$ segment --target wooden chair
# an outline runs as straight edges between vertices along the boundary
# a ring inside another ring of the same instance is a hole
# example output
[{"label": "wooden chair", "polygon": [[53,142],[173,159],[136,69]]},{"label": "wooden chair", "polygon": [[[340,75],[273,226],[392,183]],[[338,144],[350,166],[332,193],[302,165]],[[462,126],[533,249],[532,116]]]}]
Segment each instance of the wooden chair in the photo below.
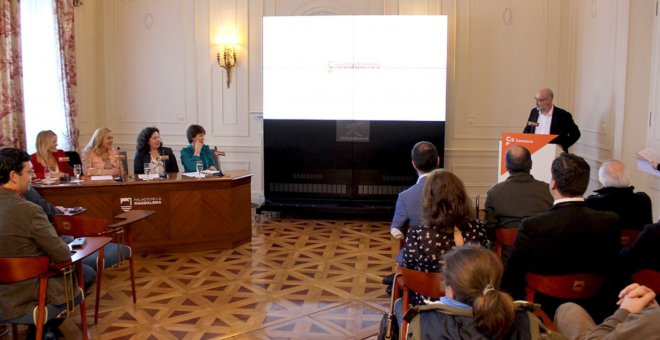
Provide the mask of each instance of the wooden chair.
[{"label": "wooden chair", "polygon": [[623,247],[628,247],[632,246],[640,234],[642,230],[628,229],[621,229],[620,234],[621,242]]},{"label": "wooden chair", "polygon": [[136,303],[135,284],[134,276],[133,247],[130,229],[133,224],[155,213],[153,210],[131,210],[129,211],[113,217],[116,219],[120,219],[121,221],[108,225],[108,228],[114,231],[120,242],[118,243],[128,246],[131,250],[131,255],[129,258],[129,268],[131,276],[131,284],[133,295],[133,303]]},{"label": "wooden chair", "polygon": [[633,282],[635,282],[648,287],[658,294],[660,294],[660,272],[650,269],[643,269],[636,272],[632,275]]},{"label": "wooden chair", "polygon": [[[411,291],[434,299],[438,299],[444,295],[444,292],[442,284],[443,280],[441,273],[431,273],[423,272],[401,267],[397,267],[397,272],[401,274],[397,278],[396,285],[401,288],[402,308],[402,315],[405,315],[409,308],[409,296]],[[407,333],[407,322],[403,320],[400,331],[400,339],[406,340]],[[398,294],[400,290],[394,289],[392,294]]]},{"label": "wooden chair", "polygon": [[[27,324],[34,323],[36,326],[36,339],[41,339],[43,336],[43,327],[47,319],[51,319],[58,315],[47,316],[46,311],[46,305],[48,281],[49,278],[59,273],[59,271],[50,269],[50,259],[44,255],[37,257],[0,258],[0,284],[5,284],[14,283],[35,278],[38,278],[38,304],[36,308],[36,313],[32,312],[32,320]],[[17,323],[12,323],[12,331],[14,339],[18,339]],[[82,323],[82,330],[83,334],[87,334],[87,330],[86,323]],[[63,265],[66,269],[71,267],[63,263]],[[73,286],[70,291],[74,291]],[[3,322],[9,322],[8,319]]]},{"label": "wooden chair", "polygon": [[[113,237],[114,241],[118,244],[117,248],[118,256],[120,263],[124,261],[123,246],[128,246],[131,250],[128,258],[133,301],[136,304],[136,295],[132,248],[127,243],[122,240],[122,236],[123,230],[118,230],[114,228],[104,219],[77,215],[73,216],[65,215],[52,215],[52,221],[59,235],[69,235],[75,237],[102,236],[108,236]],[[95,305],[95,312],[94,321],[96,325],[98,321],[98,313],[101,288],[101,275],[97,275]],[[97,260],[97,268],[104,268],[104,259],[100,257]]]},{"label": "wooden chair", "polygon": [[[526,274],[527,285],[526,290],[528,302],[534,302],[535,291],[552,297],[564,299],[582,299],[595,296],[599,291],[605,277],[592,274],[585,273],[561,275],[542,275],[531,273]],[[552,330],[557,331],[556,327],[552,321],[542,309],[538,309],[535,314],[540,317],[545,325]]]},{"label": "wooden chair", "polygon": [[503,260],[502,255],[502,250],[504,246],[511,247],[513,246],[516,236],[517,236],[518,228],[495,228],[496,240],[496,252],[498,257],[501,261]]}]

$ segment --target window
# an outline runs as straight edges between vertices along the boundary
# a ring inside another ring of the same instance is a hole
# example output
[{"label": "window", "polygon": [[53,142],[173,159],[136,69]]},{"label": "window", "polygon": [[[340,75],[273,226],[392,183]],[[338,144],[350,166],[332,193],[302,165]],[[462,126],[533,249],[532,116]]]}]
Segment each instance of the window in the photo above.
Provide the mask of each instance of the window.
[{"label": "window", "polygon": [[21,31],[23,74],[23,92],[25,108],[26,133],[28,153],[36,152],[35,142],[37,133],[43,130],[53,130],[58,136],[58,148],[66,150],[70,149],[65,140],[66,123],[64,99],[57,27],[54,5],[54,1],[32,0],[21,0]]}]

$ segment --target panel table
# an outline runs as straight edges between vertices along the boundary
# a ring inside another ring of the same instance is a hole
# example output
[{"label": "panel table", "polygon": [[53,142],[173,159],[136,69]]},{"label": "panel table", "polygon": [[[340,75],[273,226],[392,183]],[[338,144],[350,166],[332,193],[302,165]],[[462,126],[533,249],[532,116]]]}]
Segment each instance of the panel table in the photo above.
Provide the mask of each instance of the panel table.
[{"label": "panel table", "polygon": [[69,207],[81,206],[87,209],[83,214],[107,219],[111,224],[114,216],[132,210],[155,210],[154,214],[135,223],[131,231],[133,243],[136,251],[144,253],[201,250],[230,249],[249,240],[251,235],[251,193],[250,184],[252,174],[246,171],[227,171],[224,177],[207,176],[202,179],[190,178],[178,173],[169,174],[168,179],[146,181],[132,178],[126,179],[122,182],[108,181],[93,181],[87,178],[80,184],[67,183],[47,184],[32,183],[36,190],[53,205]]}]

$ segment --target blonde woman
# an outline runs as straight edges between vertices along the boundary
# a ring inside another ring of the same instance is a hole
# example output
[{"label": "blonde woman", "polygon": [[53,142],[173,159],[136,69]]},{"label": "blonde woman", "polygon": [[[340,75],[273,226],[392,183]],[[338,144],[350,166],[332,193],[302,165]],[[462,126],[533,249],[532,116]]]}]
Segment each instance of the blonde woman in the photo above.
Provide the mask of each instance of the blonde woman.
[{"label": "blonde woman", "polygon": [[115,176],[120,176],[126,173],[118,156],[117,151],[113,149],[113,136],[111,131],[107,128],[98,128],[93,134],[89,142],[83,151],[82,157],[83,169],[84,174],[88,176],[108,175]]},{"label": "blonde woman", "polygon": [[60,178],[66,176],[72,176],[72,170],[68,162],[68,158],[62,150],[58,149],[57,136],[52,130],[46,130],[38,133],[35,144],[37,152],[31,155],[30,159],[33,166],[33,169],[37,178],[42,179],[46,178],[45,173],[48,172],[51,178]]}]

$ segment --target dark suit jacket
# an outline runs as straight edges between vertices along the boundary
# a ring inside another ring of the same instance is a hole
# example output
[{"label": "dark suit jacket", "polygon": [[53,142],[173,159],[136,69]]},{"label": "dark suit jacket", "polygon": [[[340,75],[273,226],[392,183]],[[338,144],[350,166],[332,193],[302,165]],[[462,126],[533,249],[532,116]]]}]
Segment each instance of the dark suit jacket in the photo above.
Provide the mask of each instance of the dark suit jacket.
[{"label": "dark suit jacket", "polygon": [[[552,120],[551,121],[550,134],[559,135],[549,143],[559,144],[565,152],[568,152],[568,148],[571,146],[580,138],[581,134],[570,113],[565,110],[554,105]],[[537,122],[539,114],[537,109],[533,108],[530,113],[528,120],[528,122]],[[536,127],[527,124],[524,129],[523,133],[535,133]]]},{"label": "dark suit jacket", "polygon": [[[512,253],[508,260],[502,282],[502,288],[512,293],[515,299],[525,299],[524,289],[526,282],[526,272],[551,275],[582,273],[609,274],[610,269],[617,258],[621,246],[617,228],[618,216],[614,213],[597,211],[587,207],[584,202],[563,202],[555,205],[547,212],[524,219],[521,223],[514,245]],[[554,309],[549,306],[543,309],[550,315],[554,315]],[[562,301],[555,301],[554,308]]]},{"label": "dark suit jacket", "polygon": [[553,205],[553,199],[550,192],[548,183],[536,180],[530,173],[522,172],[512,174],[504,181],[495,185],[488,191],[485,205],[486,213],[485,215],[487,228],[505,227],[518,227],[522,219],[531,216],[547,211]]},{"label": "dark suit jacket", "polygon": [[[159,149],[159,154],[168,156],[170,158],[163,161],[167,173],[175,172],[179,172],[178,164],[171,148],[161,146]],[[134,174],[140,174],[144,173],[144,163],[150,163],[151,157],[149,153],[145,154],[139,150],[136,150],[134,161]]]},{"label": "dark suit jacket", "polygon": [[625,188],[605,187],[595,191],[598,195],[592,195],[585,199],[587,206],[600,211],[609,211],[617,213],[620,219],[619,224],[620,228],[625,229],[635,229],[640,230],[646,225],[652,223],[652,205],[650,197],[645,192],[634,192],[634,187],[630,186]]},{"label": "dark suit jacket", "polygon": [[626,271],[631,274],[641,269],[652,269],[660,272],[660,222],[645,226],[641,234],[631,248],[622,251],[622,256]]}]

